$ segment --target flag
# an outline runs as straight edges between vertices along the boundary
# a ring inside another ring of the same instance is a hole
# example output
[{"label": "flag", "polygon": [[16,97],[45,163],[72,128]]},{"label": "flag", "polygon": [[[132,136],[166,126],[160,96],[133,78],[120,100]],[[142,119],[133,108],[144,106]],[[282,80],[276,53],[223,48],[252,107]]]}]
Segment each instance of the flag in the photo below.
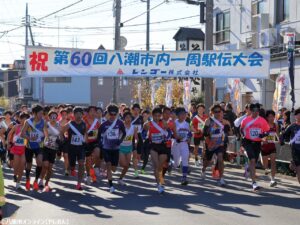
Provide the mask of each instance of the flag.
[{"label": "flag", "polygon": [[170,81],[166,83],[166,92],[165,103],[167,107],[171,107],[173,103],[172,99],[173,85],[172,81]]},{"label": "flag", "polygon": [[289,78],[286,74],[282,74],[276,78],[276,88],[274,93],[273,102],[273,110],[276,112],[283,107],[287,106],[286,105],[286,101],[287,95],[289,88]]},{"label": "flag", "polygon": [[183,83],[183,103],[186,110],[187,112],[188,110],[188,108],[190,104],[191,98],[191,82],[189,78],[188,80],[184,80]]}]

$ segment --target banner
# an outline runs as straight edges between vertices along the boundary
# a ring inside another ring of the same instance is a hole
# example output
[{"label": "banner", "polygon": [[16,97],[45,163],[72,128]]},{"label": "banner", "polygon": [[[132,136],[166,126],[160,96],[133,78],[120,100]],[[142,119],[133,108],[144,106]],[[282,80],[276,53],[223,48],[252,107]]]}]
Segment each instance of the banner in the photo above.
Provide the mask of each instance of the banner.
[{"label": "banner", "polygon": [[276,80],[276,88],[274,93],[273,106],[273,110],[276,112],[283,107],[286,107],[286,101],[287,95],[289,88],[289,77],[285,74],[283,74],[279,76],[278,77]]},{"label": "banner", "polygon": [[189,78],[188,80],[184,80],[183,83],[183,103],[186,110],[188,112],[189,107],[191,100],[191,82]]},{"label": "banner", "polygon": [[118,77],[122,76],[129,77],[191,77],[195,78],[199,77],[222,78],[268,78],[269,74],[270,58],[270,53],[269,49],[262,49],[211,51],[119,51],[93,50],[42,47],[38,46],[28,46],[26,53],[26,72],[27,76],[36,77],[61,77],[87,76]]},{"label": "banner", "polygon": [[167,107],[172,107],[173,102],[172,99],[173,85],[172,81],[170,81],[166,83],[166,92],[165,103]]},{"label": "banner", "polygon": [[238,114],[241,112],[240,101],[241,103],[241,93],[240,95],[241,90],[240,83],[240,79],[234,79],[233,81],[232,79],[232,84],[230,86],[230,97],[234,111],[237,115]]}]

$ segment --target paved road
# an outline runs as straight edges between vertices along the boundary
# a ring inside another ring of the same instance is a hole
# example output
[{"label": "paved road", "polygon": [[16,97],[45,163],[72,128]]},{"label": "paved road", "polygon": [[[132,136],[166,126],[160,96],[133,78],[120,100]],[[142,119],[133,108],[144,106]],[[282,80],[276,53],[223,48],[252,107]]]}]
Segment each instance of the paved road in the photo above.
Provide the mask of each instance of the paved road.
[{"label": "paved road", "polygon": [[3,220],[12,224],[58,224],[81,225],[94,224],[109,225],[134,225],[138,224],[145,225],[200,225],[204,224],[215,225],[242,225],[255,224],[290,225],[299,224],[300,194],[300,186],[296,183],[296,179],[280,179],[278,187],[269,189],[267,177],[261,176],[260,184],[265,188],[260,194],[253,193],[250,188],[250,182],[242,178],[242,170],[231,168],[226,168],[226,180],[228,184],[226,188],[218,187],[215,181],[209,177],[204,181],[199,178],[199,169],[194,169],[190,177],[190,185],[184,188],[179,184],[180,178],[176,171],[172,176],[167,178],[167,187],[165,195],[159,195],[156,191],[151,173],[142,177],[138,180],[133,179],[133,174],[131,170],[128,177],[128,186],[124,187],[117,186],[118,191],[114,194],[109,194],[106,181],[100,180],[97,185],[86,187],[84,192],[74,191],[75,179],[62,177],[62,162],[58,161],[55,170],[55,177],[52,183],[53,191],[50,193],[15,191],[10,169],[3,169],[6,176],[5,183],[8,202],[4,211],[11,221]]}]

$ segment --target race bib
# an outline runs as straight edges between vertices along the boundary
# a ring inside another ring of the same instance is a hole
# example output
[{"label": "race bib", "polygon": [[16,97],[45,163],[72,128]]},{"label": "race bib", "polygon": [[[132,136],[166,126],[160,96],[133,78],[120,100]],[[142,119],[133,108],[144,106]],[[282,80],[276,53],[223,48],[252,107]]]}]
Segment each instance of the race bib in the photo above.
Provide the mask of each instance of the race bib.
[{"label": "race bib", "polygon": [[159,144],[163,142],[163,135],[160,133],[156,133],[152,134],[152,142],[155,143]]},{"label": "race bib", "polygon": [[179,130],[178,132],[178,136],[182,139],[183,139],[187,138],[188,134],[188,131],[184,130]]},{"label": "race bib", "polygon": [[255,139],[259,138],[259,136],[261,133],[261,129],[259,128],[251,128],[250,131],[250,137],[251,139]]},{"label": "race bib", "polygon": [[98,130],[93,130],[88,133],[88,138],[87,136],[88,140],[95,140],[98,136]]},{"label": "race bib", "polygon": [[41,138],[37,132],[33,131],[31,131],[30,134],[30,141],[33,142],[41,142]]},{"label": "race bib", "polygon": [[269,134],[266,138],[267,141],[271,143],[275,142],[276,133],[272,132],[273,133],[269,133]]},{"label": "race bib", "polygon": [[204,129],[204,124],[200,122],[198,124],[198,130],[202,130],[201,131]]},{"label": "race bib", "polygon": [[134,126],[137,130],[138,133],[141,133],[142,129],[142,125],[134,125]]},{"label": "race bib", "polygon": [[107,133],[107,139],[110,140],[115,140],[119,139],[119,129],[110,129]]},{"label": "race bib", "polygon": [[47,139],[46,143],[45,143],[47,147],[52,148],[56,148],[57,146],[56,142],[57,138],[58,137],[53,136],[49,136]]},{"label": "race bib", "polygon": [[18,136],[14,136],[14,144],[17,146],[24,146],[25,144],[25,140],[22,138]]},{"label": "race bib", "polygon": [[82,137],[78,135],[72,135],[71,140],[71,145],[79,146],[82,145]]}]

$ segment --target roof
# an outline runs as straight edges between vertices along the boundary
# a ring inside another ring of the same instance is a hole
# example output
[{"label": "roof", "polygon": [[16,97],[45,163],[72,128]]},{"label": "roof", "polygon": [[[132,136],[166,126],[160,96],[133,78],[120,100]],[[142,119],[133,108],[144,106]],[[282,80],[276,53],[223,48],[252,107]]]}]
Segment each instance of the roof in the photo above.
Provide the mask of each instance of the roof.
[{"label": "roof", "polygon": [[201,29],[195,28],[191,28],[181,27],[177,32],[173,38],[174,39],[177,41],[193,39],[191,40],[203,40],[205,39],[205,35]]}]

